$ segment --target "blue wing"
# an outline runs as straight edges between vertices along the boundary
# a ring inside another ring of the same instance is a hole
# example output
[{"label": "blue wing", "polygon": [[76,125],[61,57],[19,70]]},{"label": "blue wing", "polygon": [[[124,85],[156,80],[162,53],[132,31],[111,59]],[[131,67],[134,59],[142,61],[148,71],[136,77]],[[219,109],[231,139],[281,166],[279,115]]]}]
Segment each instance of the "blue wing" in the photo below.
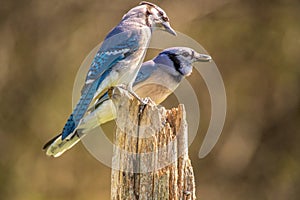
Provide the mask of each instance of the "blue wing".
[{"label": "blue wing", "polygon": [[103,43],[96,55],[92,63],[86,78],[85,84],[82,90],[80,99],[73,112],[70,116],[62,132],[62,139],[64,139],[72,133],[75,129],[79,122],[85,114],[89,106],[92,101],[97,90],[103,81],[110,73],[114,65],[129,56],[133,53],[139,49],[139,37],[137,31],[130,31],[124,32],[114,35],[114,29],[106,39]]},{"label": "blue wing", "polygon": [[100,77],[103,73],[103,72],[107,70],[113,66],[119,61],[123,59],[127,56],[138,50],[139,46],[139,31],[126,31],[119,33],[118,27],[109,33],[110,37],[106,37],[106,38],[96,55],[87,75],[86,80],[86,85],[94,81]]},{"label": "blue wing", "polygon": [[[144,62],[141,67],[136,78],[134,84],[133,82],[133,86],[142,82],[148,79],[157,68],[157,67],[153,61],[151,59],[150,61]],[[105,92],[97,101],[95,104],[94,110],[95,109],[96,109],[105,101],[109,100],[109,97],[107,92]]]}]

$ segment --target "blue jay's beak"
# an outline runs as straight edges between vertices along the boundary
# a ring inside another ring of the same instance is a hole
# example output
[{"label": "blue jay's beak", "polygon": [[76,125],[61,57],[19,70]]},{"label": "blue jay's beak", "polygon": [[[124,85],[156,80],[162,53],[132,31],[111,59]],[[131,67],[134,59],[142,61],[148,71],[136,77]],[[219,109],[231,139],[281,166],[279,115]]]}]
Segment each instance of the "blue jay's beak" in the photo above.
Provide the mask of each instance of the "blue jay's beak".
[{"label": "blue jay's beak", "polygon": [[212,57],[208,55],[204,54],[195,53],[195,61],[198,62],[210,62],[212,59]]},{"label": "blue jay's beak", "polygon": [[164,28],[165,31],[175,36],[177,35],[174,29],[171,27],[169,22],[163,22],[162,24]]}]

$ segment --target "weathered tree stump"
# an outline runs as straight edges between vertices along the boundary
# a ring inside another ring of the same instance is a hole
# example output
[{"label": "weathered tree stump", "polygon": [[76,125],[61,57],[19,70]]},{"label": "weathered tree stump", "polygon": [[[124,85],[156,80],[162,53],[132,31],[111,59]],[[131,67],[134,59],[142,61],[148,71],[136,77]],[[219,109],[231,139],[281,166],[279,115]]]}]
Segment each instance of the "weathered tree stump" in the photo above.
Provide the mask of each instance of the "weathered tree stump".
[{"label": "weathered tree stump", "polygon": [[180,105],[176,108],[169,110],[158,106],[150,100],[146,106],[142,106],[139,101],[134,98],[125,90],[116,87],[108,91],[116,109],[116,119],[117,129],[114,138],[114,145],[112,165],[111,196],[111,200],[119,200],[168,199],[177,200],[196,199],[193,169],[188,154],[188,133],[184,106]]}]

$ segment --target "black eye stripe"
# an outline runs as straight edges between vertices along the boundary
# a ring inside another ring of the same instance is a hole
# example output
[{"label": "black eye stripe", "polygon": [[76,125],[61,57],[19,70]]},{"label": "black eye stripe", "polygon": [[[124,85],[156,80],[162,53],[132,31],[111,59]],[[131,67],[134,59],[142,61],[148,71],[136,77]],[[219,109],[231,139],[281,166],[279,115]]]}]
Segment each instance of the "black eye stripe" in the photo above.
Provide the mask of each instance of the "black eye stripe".
[{"label": "black eye stripe", "polygon": [[169,18],[167,17],[163,11],[156,9],[158,12],[158,13],[163,20],[165,21],[169,21]]},{"label": "black eye stripe", "polygon": [[167,22],[169,21],[169,18],[165,16],[162,16],[162,19]]},{"label": "black eye stripe", "polygon": [[150,27],[149,16],[150,15],[152,14],[150,12],[147,8],[146,15],[146,20],[145,18],[146,22],[146,24],[149,28]]},{"label": "black eye stripe", "polygon": [[180,71],[181,65],[179,59],[177,58],[175,54],[170,53],[168,54],[167,54],[170,59],[173,63],[176,70],[178,72],[182,75],[185,75]]}]

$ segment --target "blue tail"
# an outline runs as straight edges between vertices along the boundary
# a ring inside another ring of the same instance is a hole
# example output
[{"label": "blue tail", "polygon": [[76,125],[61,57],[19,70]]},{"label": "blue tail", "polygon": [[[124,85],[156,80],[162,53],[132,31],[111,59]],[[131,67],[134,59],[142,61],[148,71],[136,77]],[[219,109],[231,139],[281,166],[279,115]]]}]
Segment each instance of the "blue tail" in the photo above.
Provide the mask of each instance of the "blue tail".
[{"label": "blue tail", "polygon": [[73,118],[73,114],[71,114],[67,121],[67,122],[64,127],[62,131],[62,141],[65,138],[75,130],[75,122]]},{"label": "blue tail", "polygon": [[73,132],[82,118],[85,114],[91,102],[98,87],[98,84],[94,82],[95,83],[93,83],[87,87],[86,87],[81,96],[80,99],[73,112],[70,116],[68,120],[63,129],[62,134],[62,140],[63,140]]}]

